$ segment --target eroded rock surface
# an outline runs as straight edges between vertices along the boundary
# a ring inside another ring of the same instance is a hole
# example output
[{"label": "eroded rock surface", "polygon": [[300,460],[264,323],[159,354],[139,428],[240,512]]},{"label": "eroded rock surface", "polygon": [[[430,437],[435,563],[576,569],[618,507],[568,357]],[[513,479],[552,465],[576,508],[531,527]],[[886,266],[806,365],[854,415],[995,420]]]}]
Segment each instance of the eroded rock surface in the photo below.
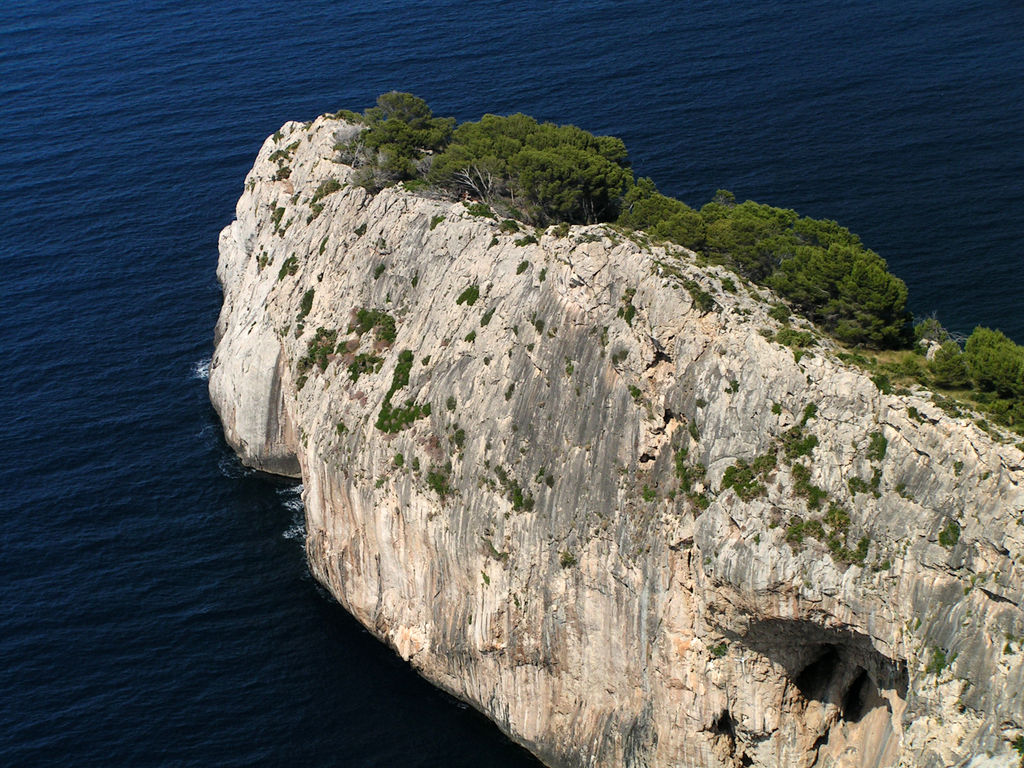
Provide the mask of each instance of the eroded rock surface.
[{"label": "eroded rock surface", "polygon": [[838,361],[825,341],[802,357],[769,338],[780,326],[767,314],[775,298],[681,249],[654,246],[601,226],[511,232],[462,205],[392,188],[373,196],[351,182],[354,170],[335,161],[335,144],[359,129],[324,116],[310,124],[289,123],[264,144],[238,204],[236,220],[221,233],[218,275],[225,292],[209,386],[229,442],[251,467],[303,478],[310,570],[350,612],[431,681],[474,705],[551,766],[1012,766],[1021,759],[1010,744],[1024,732],[1024,616],[1022,612],[1024,454],[937,408],[927,392],[885,396],[865,374]]}]

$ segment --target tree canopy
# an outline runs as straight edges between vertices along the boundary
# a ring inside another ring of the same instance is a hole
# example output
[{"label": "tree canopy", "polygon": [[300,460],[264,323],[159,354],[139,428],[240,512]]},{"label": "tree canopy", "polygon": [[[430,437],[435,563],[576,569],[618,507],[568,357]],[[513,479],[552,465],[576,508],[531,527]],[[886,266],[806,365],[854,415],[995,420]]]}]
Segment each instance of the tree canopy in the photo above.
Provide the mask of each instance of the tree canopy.
[{"label": "tree canopy", "polygon": [[443,148],[450,139],[455,122],[454,118],[435,118],[426,102],[408,93],[390,92],[378,97],[376,106],[364,112],[364,121],[368,127],[356,138],[357,145],[352,149],[368,172],[364,181],[367,185],[376,188],[398,181],[416,178],[420,172],[419,162],[425,154]]},{"label": "tree canopy", "polygon": [[977,327],[968,339],[964,348],[964,357],[967,369],[979,388],[1006,397],[1024,398],[1024,347],[1019,346],[1001,332],[983,327]]},{"label": "tree canopy", "polygon": [[[680,244],[784,296],[802,313],[843,342],[878,348],[909,346],[912,341],[906,284],[889,272],[885,260],[862,244],[858,236],[834,221],[803,217],[794,211],[749,201],[738,203],[733,194],[723,189],[698,210],[659,192],[651,178],[634,179],[624,142],[613,136],[597,136],[578,127],[538,121],[521,113],[504,116],[489,114],[456,127],[454,118],[436,118],[426,102],[410,93],[384,93],[362,116],[347,113],[367,126],[351,143],[340,147],[342,159],[360,168],[357,181],[373,191],[400,181],[418,180],[442,193],[485,201],[502,213],[530,224],[615,222],[625,228],[645,231],[650,238]],[[951,386],[970,378],[982,389],[1004,396],[1024,397],[1024,351],[997,331],[978,328],[963,351],[947,337],[929,367],[935,377]]]},{"label": "tree canopy", "polygon": [[593,135],[575,126],[539,123],[533,118],[520,113],[509,116],[485,115],[480,121],[463,123],[454,132],[447,148],[434,159],[429,176],[430,180],[454,192],[462,192],[490,201],[498,197],[507,197],[510,204],[529,220],[543,224],[552,222],[589,223],[612,220],[617,216],[621,196],[632,181],[625,147],[621,139]]},{"label": "tree canopy", "polygon": [[888,272],[885,260],[863,246],[858,237],[833,221],[801,217],[794,211],[748,201],[737,204],[732,193],[721,189],[698,213],[684,203],[660,194],[650,179],[642,178],[625,194],[619,224],[644,230],[653,237],[681,244],[730,267],[753,281],[768,285],[795,304],[800,311],[844,342],[879,347],[902,346],[909,340],[910,316],[906,309],[907,295],[906,284]]},{"label": "tree canopy", "polygon": [[699,251],[705,249],[707,228],[703,216],[680,200],[663,195],[657,191],[653,181],[647,177],[641,177],[628,191],[623,198],[622,211],[617,223],[632,229],[642,230],[657,240],[667,240]]}]

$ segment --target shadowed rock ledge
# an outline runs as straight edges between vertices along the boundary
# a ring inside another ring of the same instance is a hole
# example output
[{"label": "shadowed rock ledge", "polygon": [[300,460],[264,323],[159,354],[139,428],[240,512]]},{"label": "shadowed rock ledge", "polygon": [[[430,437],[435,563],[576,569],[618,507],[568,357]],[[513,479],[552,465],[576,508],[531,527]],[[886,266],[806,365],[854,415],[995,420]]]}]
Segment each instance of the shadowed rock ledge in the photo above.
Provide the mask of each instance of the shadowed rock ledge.
[{"label": "shadowed rock ledge", "polygon": [[838,361],[826,339],[802,358],[770,338],[780,325],[767,314],[775,297],[680,248],[657,246],[602,225],[514,232],[457,204],[390,187],[373,196],[351,183],[352,169],[335,161],[334,145],[359,129],[325,116],[310,124],[290,123],[263,144],[231,224],[221,234],[218,274],[224,293],[209,386],[228,441],[250,467],[303,478],[310,570],[352,614],[431,681],[472,704],[551,766],[1014,766],[1021,759],[1010,745],[1024,733],[1024,526],[1024,456],[1018,448],[938,409],[925,391],[886,396],[865,374]]}]

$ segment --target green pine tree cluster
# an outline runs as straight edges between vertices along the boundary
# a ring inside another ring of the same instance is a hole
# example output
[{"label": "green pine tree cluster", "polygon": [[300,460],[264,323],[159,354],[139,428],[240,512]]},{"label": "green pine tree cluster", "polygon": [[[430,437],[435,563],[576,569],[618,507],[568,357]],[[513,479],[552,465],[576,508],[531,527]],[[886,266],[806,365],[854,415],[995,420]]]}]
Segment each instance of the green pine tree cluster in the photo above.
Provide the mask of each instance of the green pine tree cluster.
[{"label": "green pine tree cluster", "polygon": [[890,273],[882,257],[864,247],[859,238],[835,222],[801,217],[794,211],[748,201],[737,204],[733,194],[722,189],[698,211],[677,200],[660,194],[650,179],[642,178],[626,193],[618,223],[689,248],[718,263],[724,264],[755,282],[770,286],[809,318],[843,342],[879,348],[905,347],[910,340],[910,315],[906,308],[907,292],[904,282]]},{"label": "green pine tree cluster", "polygon": [[947,333],[937,322],[930,318],[915,327],[916,335],[924,341],[939,344],[927,366],[932,384],[942,388],[956,390],[969,390],[976,405],[991,415],[997,422],[1016,428],[1019,432],[1024,426],[1024,346],[1017,344],[1000,331],[977,326],[962,346]]}]

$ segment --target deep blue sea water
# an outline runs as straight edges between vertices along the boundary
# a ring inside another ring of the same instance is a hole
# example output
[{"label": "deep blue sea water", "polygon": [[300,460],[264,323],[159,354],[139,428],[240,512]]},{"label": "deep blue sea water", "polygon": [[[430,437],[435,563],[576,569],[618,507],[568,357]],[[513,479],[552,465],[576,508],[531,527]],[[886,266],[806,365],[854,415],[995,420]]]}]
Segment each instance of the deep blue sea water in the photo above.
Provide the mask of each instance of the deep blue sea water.
[{"label": "deep blue sea water", "polygon": [[698,206],[719,189],[847,224],[909,283],[913,308],[963,332],[985,322],[1024,342],[1022,243],[1024,219],[1024,3],[981,1],[691,3],[461,0],[279,3],[166,0],[8,0],[0,5],[0,370],[2,530],[0,558],[0,765],[163,765],[528,766],[534,763],[480,718],[426,685],[318,591],[303,567],[299,490],[243,470],[225,447],[207,399],[203,374],[220,297],[214,274],[218,230],[228,222],[257,147],[282,123],[345,107],[362,110],[383,90],[411,90],[458,119],[518,111],[624,138],[638,173],[652,176],[661,189]]}]

